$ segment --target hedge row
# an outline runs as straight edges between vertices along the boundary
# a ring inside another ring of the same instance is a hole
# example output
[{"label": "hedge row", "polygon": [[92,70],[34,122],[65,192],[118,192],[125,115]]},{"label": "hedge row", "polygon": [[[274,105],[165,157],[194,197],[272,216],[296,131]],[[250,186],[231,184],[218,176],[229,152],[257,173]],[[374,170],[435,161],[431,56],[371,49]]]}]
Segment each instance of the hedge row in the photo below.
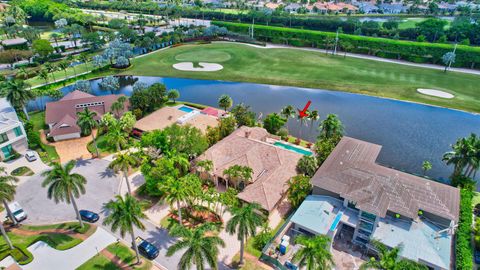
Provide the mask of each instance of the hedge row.
[{"label": "hedge row", "polygon": [[458,226],[456,236],[456,269],[461,270],[467,270],[473,269],[473,255],[471,242],[472,222],[472,216],[473,210],[472,203],[473,193],[470,189],[462,188],[460,192],[461,197],[460,202],[460,212]]},{"label": "hedge row", "polygon": [[[345,34],[339,34],[339,48],[346,48],[350,52],[372,55],[385,58],[400,59],[418,63],[429,63],[442,65],[442,55],[453,50],[453,45],[449,44],[428,43],[396,40]],[[311,47],[331,49],[336,36],[336,33],[308,30],[287,28],[259,25],[254,25],[254,37],[260,41],[303,47]],[[458,67],[475,68],[480,68],[480,47],[475,47],[458,45],[456,51],[456,61],[452,66]],[[217,21],[211,23],[221,27],[226,27],[228,30],[239,33],[248,34],[251,24],[246,24]],[[347,47],[347,42],[350,46]]]}]

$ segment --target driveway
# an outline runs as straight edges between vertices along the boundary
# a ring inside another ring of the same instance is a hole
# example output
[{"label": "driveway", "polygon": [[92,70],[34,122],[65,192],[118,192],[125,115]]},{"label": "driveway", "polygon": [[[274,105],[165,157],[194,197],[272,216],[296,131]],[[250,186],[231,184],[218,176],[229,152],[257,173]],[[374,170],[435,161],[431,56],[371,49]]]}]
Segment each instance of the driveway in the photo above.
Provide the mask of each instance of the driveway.
[{"label": "driveway", "polygon": [[[88,159],[92,158],[92,154],[88,151],[87,146],[92,140],[92,136],[87,136],[79,138],[55,142],[48,142],[45,137],[44,132],[41,132],[42,142],[49,145],[54,146],[60,158],[60,163],[65,163],[71,160],[82,159]],[[96,134],[96,131],[93,132]]]},{"label": "driveway", "polygon": [[116,242],[116,238],[102,228],[97,228],[96,232],[80,244],[71,249],[60,251],[52,248],[46,243],[42,241],[37,242],[29,247],[28,250],[34,255],[34,260],[21,268],[25,270],[54,269],[74,270],[94,256],[100,251],[112,243]]},{"label": "driveway", "polygon": [[[93,160],[80,160],[77,165],[74,171],[83,175],[87,178],[86,194],[79,198],[77,202],[79,208],[92,210],[100,214],[100,219],[97,223],[98,226],[110,232],[110,227],[103,226],[102,223],[105,216],[104,204],[110,200],[118,193],[120,185],[121,178],[116,176],[113,172],[107,169],[109,162],[102,159],[97,159]],[[47,189],[40,186],[43,179],[41,176],[35,175],[18,187],[15,198],[22,206],[28,215],[28,219],[23,223],[30,224],[43,224],[56,223],[74,220],[76,217],[72,206],[61,202],[56,205],[54,201],[47,198]],[[156,263],[166,269],[176,269],[181,256],[180,252],[170,257],[166,257],[166,251],[176,240],[168,235],[168,231],[157,226],[148,220],[142,220],[147,230],[143,231],[135,229],[136,235],[148,240],[160,249],[160,254],[155,260]],[[123,239],[118,233],[112,233],[117,239],[122,239],[128,243],[132,242],[128,234]],[[219,269],[230,269],[224,264],[219,261]]]}]

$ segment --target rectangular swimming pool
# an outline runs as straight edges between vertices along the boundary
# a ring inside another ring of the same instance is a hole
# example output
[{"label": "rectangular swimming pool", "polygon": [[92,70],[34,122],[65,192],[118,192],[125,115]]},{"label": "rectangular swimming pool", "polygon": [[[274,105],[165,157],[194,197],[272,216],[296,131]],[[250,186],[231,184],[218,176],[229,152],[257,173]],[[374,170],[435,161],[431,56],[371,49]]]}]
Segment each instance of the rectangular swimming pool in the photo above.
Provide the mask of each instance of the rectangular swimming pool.
[{"label": "rectangular swimming pool", "polygon": [[195,109],[186,106],[182,106],[178,108],[180,110],[187,113],[191,112]]},{"label": "rectangular swimming pool", "polygon": [[288,150],[296,152],[307,156],[311,156],[313,152],[300,148],[287,144],[281,143],[283,142],[275,142],[274,145],[285,149]]}]

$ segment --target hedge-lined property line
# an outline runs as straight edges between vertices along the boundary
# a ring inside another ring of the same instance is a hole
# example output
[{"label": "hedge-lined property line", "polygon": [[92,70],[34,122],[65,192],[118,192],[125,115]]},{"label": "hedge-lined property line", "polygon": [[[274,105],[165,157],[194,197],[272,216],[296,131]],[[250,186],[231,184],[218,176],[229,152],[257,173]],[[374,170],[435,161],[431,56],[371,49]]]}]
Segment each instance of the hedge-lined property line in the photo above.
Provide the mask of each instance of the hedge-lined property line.
[{"label": "hedge-lined property line", "polygon": [[[338,48],[349,52],[372,55],[379,57],[400,60],[405,60],[417,63],[421,63],[442,64],[442,57],[445,53],[453,51],[454,46],[450,44],[430,43],[398,40],[343,34],[339,34]],[[279,44],[287,44],[292,46],[305,47],[312,47],[328,49],[332,49],[337,33],[308,30],[259,25],[254,25],[254,36],[257,40]],[[452,66],[458,67],[475,68],[480,68],[480,47],[474,47],[462,45],[458,45],[456,51],[456,61]],[[248,34],[252,25],[248,24],[215,21],[211,24],[226,28],[231,31],[244,34]]]},{"label": "hedge-lined property line", "polygon": [[466,188],[462,188],[460,192],[461,197],[460,202],[460,210],[458,226],[456,236],[456,269],[463,270],[469,269],[473,269],[473,255],[471,242],[472,222],[473,218],[472,217],[473,209],[472,205],[473,191]]}]

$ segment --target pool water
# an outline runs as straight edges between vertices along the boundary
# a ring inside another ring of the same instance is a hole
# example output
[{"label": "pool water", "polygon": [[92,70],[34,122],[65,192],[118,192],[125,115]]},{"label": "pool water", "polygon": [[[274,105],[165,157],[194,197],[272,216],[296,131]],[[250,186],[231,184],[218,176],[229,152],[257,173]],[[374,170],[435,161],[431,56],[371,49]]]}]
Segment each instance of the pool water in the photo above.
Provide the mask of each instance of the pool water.
[{"label": "pool water", "polygon": [[291,145],[282,143],[283,142],[275,142],[274,145],[285,149],[288,150],[292,151],[305,155],[309,156],[312,155],[312,151],[311,153],[310,151],[295,147]]},{"label": "pool water", "polygon": [[194,109],[191,108],[186,106],[182,106],[178,108],[180,110],[187,113],[192,112]]}]

